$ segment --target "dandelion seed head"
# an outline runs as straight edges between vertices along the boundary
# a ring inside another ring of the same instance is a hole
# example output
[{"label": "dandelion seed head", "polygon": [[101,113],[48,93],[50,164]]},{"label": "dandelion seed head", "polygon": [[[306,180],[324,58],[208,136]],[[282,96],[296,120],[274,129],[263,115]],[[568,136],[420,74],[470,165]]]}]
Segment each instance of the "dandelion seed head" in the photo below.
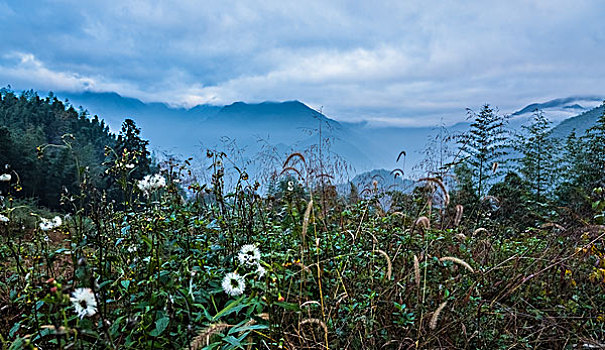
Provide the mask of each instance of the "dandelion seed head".
[{"label": "dandelion seed head", "polygon": [[225,293],[231,296],[238,296],[244,293],[245,287],[245,283],[244,278],[237,273],[233,272],[227,274],[224,278],[222,282],[222,287]]},{"label": "dandelion seed head", "polygon": [[95,299],[94,294],[90,288],[78,288],[74,290],[70,299],[77,315],[82,319],[86,316],[89,317],[95,315],[97,311],[97,304]]},{"label": "dandelion seed head", "polygon": [[238,255],[239,264],[251,266],[256,265],[259,263],[261,255],[260,250],[253,244],[246,244],[240,248],[240,251]]}]

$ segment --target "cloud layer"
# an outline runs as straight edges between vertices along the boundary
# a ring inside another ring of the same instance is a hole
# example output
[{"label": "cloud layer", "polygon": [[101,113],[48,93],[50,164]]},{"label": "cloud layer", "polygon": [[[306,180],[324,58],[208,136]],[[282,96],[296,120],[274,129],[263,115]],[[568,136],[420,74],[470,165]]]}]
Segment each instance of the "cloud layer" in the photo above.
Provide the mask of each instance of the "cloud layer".
[{"label": "cloud layer", "polygon": [[221,1],[216,3],[193,1],[127,1],[107,0],[96,4],[73,0],[5,2],[0,1],[0,31],[4,33],[0,45],[0,85],[11,84],[15,89],[113,91],[147,101],[159,101],[188,106],[202,103],[225,104],[240,100],[251,102],[298,99],[315,107],[323,106],[325,112],[335,119],[404,125],[429,125],[438,121],[455,122],[464,118],[464,108],[490,102],[506,112],[535,101],[580,94],[605,95],[602,79],[605,75],[605,27],[601,24],[605,6],[602,1],[470,1],[383,1],[378,4],[365,1]]}]

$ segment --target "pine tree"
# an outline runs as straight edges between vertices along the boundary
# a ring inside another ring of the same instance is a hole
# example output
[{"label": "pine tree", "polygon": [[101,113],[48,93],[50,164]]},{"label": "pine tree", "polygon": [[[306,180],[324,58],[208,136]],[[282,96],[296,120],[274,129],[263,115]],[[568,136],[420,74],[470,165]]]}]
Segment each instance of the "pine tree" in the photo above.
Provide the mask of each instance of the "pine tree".
[{"label": "pine tree", "polygon": [[121,155],[125,150],[136,156],[137,160],[137,167],[132,176],[139,179],[150,172],[151,162],[150,153],[147,148],[150,142],[141,138],[140,134],[140,130],[132,119],[127,119],[123,122],[120,134],[118,136],[116,151]]},{"label": "pine tree", "polygon": [[578,181],[589,194],[595,188],[605,186],[605,111],[597,121],[595,125],[587,130],[586,134],[582,137],[582,146],[583,154],[580,162],[577,176]]},{"label": "pine tree", "polygon": [[470,178],[473,184],[475,197],[481,200],[486,193],[491,181],[495,178],[497,170],[503,156],[507,155],[506,148],[507,133],[504,128],[507,121],[505,117],[498,115],[488,104],[484,105],[478,114],[468,109],[469,119],[473,119],[469,131],[457,136],[457,141],[461,148],[462,153],[465,157],[463,161],[466,165],[466,169],[470,172]]},{"label": "pine tree", "polygon": [[555,156],[557,152],[557,148],[556,141],[550,136],[550,122],[544,115],[542,111],[536,110],[534,114],[532,123],[528,126],[522,126],[525,132],[524,134],[517,136],[514,148],[523,156],[517,160],[519,171],[524,181],[528,183],[535,197],[536,202],[544,202],[544,198],[549,190],[552,188],[552,184],[555,179]]}]

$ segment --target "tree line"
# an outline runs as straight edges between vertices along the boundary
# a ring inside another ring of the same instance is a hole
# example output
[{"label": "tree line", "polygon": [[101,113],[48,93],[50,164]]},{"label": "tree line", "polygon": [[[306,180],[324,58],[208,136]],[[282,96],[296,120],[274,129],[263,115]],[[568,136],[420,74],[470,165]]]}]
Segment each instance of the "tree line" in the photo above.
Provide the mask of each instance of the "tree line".
[{"label": "tree line", "polygon": [[[86,110],[78,111],[66,102],[62,102],[52,92],[44,99],[32,90],[16,93],[9,88],[1,88],[0,93],[0,173],[12,175],[10,182],[17,183],[18,192],[12,194],[17,198],[35,199],[37,205],[56,210],[60,208],[61,191],[68,193],[77,190],[83,174],[98,188],[113,193],[112,189],[115,185],[105,173],[107,162],[123,155],[125,150],[138,155],[136,167],[133,171],[133,178],[141,178],[149,172],[151,162],[147,141],[140,138],[140,131],[133,120],[126,119],[121,130],[117,135],[110,132],[109,126],[97,116],[90,116]],[[7,191],[10,184],[3,181],[0,185],[0,191]]]}]

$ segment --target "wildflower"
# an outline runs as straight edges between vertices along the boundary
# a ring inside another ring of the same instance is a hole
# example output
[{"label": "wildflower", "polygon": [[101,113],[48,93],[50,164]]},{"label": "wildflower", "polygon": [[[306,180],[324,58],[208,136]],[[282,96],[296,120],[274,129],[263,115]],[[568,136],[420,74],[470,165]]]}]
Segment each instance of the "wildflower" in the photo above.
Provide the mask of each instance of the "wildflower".
[{"label": "wildflower", "polygon": [[0,181],[3,182],[7,182],[11,181],[11,175],[9,174],[1,174],[0,177]]},{"label": "wildflower", "polygon": [[42,220],[39,226],[42,231],[46,231],[50,230],[54,228],[53,222],[47,219],[43,218],[40,220]]},{"label": "wildflower", "polygon": [[261,256],[260,251],[255,245],[251,244],[246,245],[242,246],[238,255],[239,264],[251,266],[258,264]]},{"label": "wildflower", "polygon": [[288,181],[287,186],[287,190],[291,192],[292,190],[293,192],[294,186],[294,185],[293,181]]},{"label": "wildflower", "polygon": [[90,288],[78,288],[72,293],[72,297],[70,299],[74,307],[76,312],[81,319],[87,316],[93,316],[97,311],[97,304],[93,293]]},{"label": "wildflower", "polygon": [[166,182],[164,177],[159,174],[153,175],[146,175],[143,179],[138,181],[137,187],[147,195],[156,190],[166,186]]},{"label": "wildflower", "polygon": [[264,267],[259,264],[257,267],[257,268],[256,272],[259,278],[262,278],[266,273],[266,269]]},{"label": "wildflower", "polygon": [[126,169],[132,169],[134,168],[134,164],[127,164],[125,165]]},{"label": "wildflower", "polygon": [[245,283],[244,278],[237,273],[233,272],[227,274],[224,278],[222,282],[222,287],[225,293],[231,296],[238,296],[244,293],[245,287]]},{"label": "wildflower", "polygon": [[56,228],[62,225],[62,219],[58,216],[56,216],[51,220],[45,218],[41,218],[41,222],[39,225],[40,229],[44,231],[48,231]]},{"label": "wildflower", "polygon": [[133,253],[137,251],[138,249],[138,247],[134,245],[132,245],[127,248],[127,249],[129,253]]},{"label": "wildflower", "polygon": [[52,220],[52,223],[55,228],[61,226],[62,224],[62,220],[59,216],[55,216]]},{"label": "wildflower", "polygon": [[0,222],[5,223],[9,222],[9,218],[8,217],[1,214],[0,215]]}]

